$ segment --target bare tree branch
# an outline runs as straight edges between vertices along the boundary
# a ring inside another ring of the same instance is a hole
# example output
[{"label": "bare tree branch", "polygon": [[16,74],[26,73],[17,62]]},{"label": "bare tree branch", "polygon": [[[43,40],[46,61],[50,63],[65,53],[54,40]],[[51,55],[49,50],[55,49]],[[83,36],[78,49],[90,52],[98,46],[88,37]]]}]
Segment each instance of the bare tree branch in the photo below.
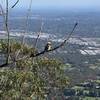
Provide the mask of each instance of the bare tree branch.
[{"label": "bare tree branch", "polygon": [[[65,42],[63,42],[59,45],[55,47],[50,50],[46,51],[44,50],[41,52],[36,54],[32,54],[28,56],[26,56],[15,61],[16,62],[21,61],[19,60],[24,60],[28,58],[31,58],[39,56],[48,52],[54,51],[65,45],[66,41],[67,43],[68,41],[72,35],[75,29],[78,24],[79,23],[76,23],[73,28],[71,32],[68,37],[63,41]],[[11,63],[7,63],[0,66],[1,67],[7,67],[9,65],[15,63],[13,62]]]},{"label": "bare tree branch", "polygon": [[47,52],[50,52],[60,48],[60,47],[64,46],[65,43],[68,42],[68,41],[71,37],[75,29],[78,24],[79,23],[75,23],[75,24],[71,32],[68,36],[64,41],[65,42],[63,42],[59,45],[55,47],[50,50],[46,51],[45,50],[35,55],[31,55],[31,57],[41,56],[39,55],[43,54]]},{"label": "bare tree branch", "polygon": [[6,9],[5,22],[5,26],[8,37],[7,42],[7,56],[6,63],[10,62],[9,61],[10,49],[10,35],[8,25],[8,20],[9,8],[8,0],[6,0]]},{"label": "bare tree branch", "polygon": [[19,0],[17,0],[13,6],[10,8],[13,8],[18,4]]},{"label": "bare tree branch", "polygon": [[[27,29],[28,31],[28,21],[29,19],[32,6],[32,0],[30,0],[29,7],[26,15],[25,24],[25,30],[23,34],[22,40],[22,44],[21,48],[17,53],[15,59],[19,56],[21,50],[22,50],[25,40],[25,33],[28,33]],[[16,1],[19,2],[19,1],[20,0]]]},{"label": "bare tree branch", "polygon": [[0,15],[3,16],[4,20],[5,18],[5,14],[1,4],[0,3],[0,8],[1,12],[0,10],[1,14]]},{"label": "bare tree branch", "polygon": [[43,26],[44,24],[41,20],[41,25],[40,30],[36,39],[34,46],[36,48],[38,40],[43,29]]},{"label": "bare tree branch", "polygon": [[[32,5],[32,0],[30,0],[29,6],[26,16],[25,25],[25,29],[24,33],[28,33],[28,30],[27,32],[28,28],[28,23],[31,11]],[[25,38],[25,34],[23,34],[22,43],[23,45],[25,41],[24,42]]]},{"label": "bare tree branch", "polygon": [[6,64],[4,65],[8,64],[9,60],[9,56],[10,48],[10,37],[8,25],[8,15],[9,11],[8,0],[6,0],[6,12],[4,14],[4,11],[0,3],[0,6],[3,17],[4,21],[5,26],[4,24],[5,28],[5,29],[7,33],[8,38],[7,41],[7,53]]},{"label": "bare tree branch", "polygon": [[1,65],[0,64],[0,68],[5,67],[6,67],[10,64],[6,63],[5,63]]},{"label": "bare tree branch", "polygon": [[4,25],[5,30],[6,28],[6,21],[5,17],[6,13],[5,13],[3,8],[1,4],[0,4],[1,16],[3,17]]}]

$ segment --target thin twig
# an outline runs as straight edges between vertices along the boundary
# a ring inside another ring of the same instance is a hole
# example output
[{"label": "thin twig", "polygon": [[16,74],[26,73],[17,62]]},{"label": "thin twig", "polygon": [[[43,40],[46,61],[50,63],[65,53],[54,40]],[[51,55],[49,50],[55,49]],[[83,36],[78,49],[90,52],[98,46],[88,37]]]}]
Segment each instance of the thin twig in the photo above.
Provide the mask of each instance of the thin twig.
[{"label": "thin twig", "polygon": [[5,14],[1,4],[0,4],[1,16],[3,16],[4,20],[5,23]]},{"label": "thin twig", "polygon": [[28,27],[28,21],[29,19],[32,6],[32,0],[30,0],[28,11],[26,17],[25,26],[25,30],[23,34],[22,41],[22,45],[20,50],[18,51],[16,56],[15,59],[19,56],[21,50],[22,50],[25,40],[25,33],[27,33]]},{"label": "thin twig", "polygon": [[13,8],[18,4],[19,0],[17,0],[13,6],[10,8]]},{"label": "thin twig", "polygon": [[0,3],[0,6],[2,13],[4,21],[5,27],[5,29],[7,33],[8,38],[7,41],[7,52],[6,63],[3,65],[7,65],[9,61],[10,51],[10,35],[8,25],[8,21],[9,7],[8,0],[6,0],[6,13],[4,13],[4,11]]},{"label": "thin twig", "polygon": [[41,21],[41,25],[40,30],[36,39],[34,46],[36,48],[38,41],[39,38],[42,32],[44,23]]},{"label": "thin twig", "polygon": [[32,5],[32,0],[30,0],[28,11],[26,17],[25,25],[25,29],[22,40],[22,44],[24,44],[25,40],[24,42],[25,38],[25,33],[29,32],[27,31],[28,29],[28,21],[30,16]]},{"label": "thin twig", "polygon": [[10,62],[9,61],[10,49],[10,35],[8,25],[8,20],[9,8],[8,0],[6,0],[6,9],[5,22],[5,26],[8,37],[7,42],[7,56],[6,63]]}]

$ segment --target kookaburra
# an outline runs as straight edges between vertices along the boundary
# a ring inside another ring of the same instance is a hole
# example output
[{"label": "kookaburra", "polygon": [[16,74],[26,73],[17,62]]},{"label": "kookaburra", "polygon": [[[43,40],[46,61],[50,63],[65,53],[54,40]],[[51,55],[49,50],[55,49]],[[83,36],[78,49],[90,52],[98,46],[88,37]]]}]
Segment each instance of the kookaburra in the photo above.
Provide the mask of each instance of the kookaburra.
[{"label": "kookaburra", "polygon": [[52,49],[52,43],[51,42],[47,42],[46,46],[45,47],[44,51],[48,52],[49,51]]}]

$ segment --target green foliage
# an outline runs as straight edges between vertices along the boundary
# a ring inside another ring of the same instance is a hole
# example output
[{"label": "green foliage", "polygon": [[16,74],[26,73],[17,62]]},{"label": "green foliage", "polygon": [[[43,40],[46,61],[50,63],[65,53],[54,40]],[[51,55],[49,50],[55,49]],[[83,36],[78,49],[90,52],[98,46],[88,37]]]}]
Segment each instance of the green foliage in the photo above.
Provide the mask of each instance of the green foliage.
[{"label": "green foliage", "polygon": [[21,49],[21,44],[16,42],[11,44],[10,45],[10,52],[12,53],[17,51]]},{"label": "green foliage", "polygon": [[3,52],[1,53],[6,53],[7,51],[7,42],[3,40],[1,40],[0,43],[0,50]]},{"label": "green foliage", "polygon": [[[13,65],[14,64],[10,65],[14,69],[8,68],[9,69],[4,69],[0,70],[0,99],[3,100],[37,100],[45,100],[45,97],[46,93],[52,89],[52,91],[56,91],[55,88],[60,89],[62,89],[69,84],[68,79],[64,74],[63,65],[61,62],[54,59],[44,59],[42,56],[40,59],[40,56],[37,60],[37,58],[32,58],[24,60],[21,60],[15,63],[14,66],[14,68]],[[12,43],[10,46],[11,50],[10,51],[10,56],[15,57],[15,53],[17,53],[20,49],[20,56],[22,56],[22,57],[31,53],[35,53],[36,51],[35,49],[30,47],[26,45],[23,46],[19,43]]]},{"label": "green foliage", "polygon": [[[34,53],[38,51],[36,49],[25,44],[23,45],[20,43],[13,40],[10,40],[10,53],[14,53],[20,50],[21,54],[25,55],[30,53]],[[7,46],[8,48],[7,44],[7,40],[1,40],[0,43],[0,49],[3,51],[7,51]]]}]

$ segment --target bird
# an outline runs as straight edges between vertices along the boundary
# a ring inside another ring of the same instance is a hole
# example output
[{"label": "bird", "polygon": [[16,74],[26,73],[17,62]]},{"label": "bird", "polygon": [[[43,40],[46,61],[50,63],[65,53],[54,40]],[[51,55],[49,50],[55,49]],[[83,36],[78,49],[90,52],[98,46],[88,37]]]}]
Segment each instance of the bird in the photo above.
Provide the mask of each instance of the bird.
[{"label": "bird", "polygon": [[45,45],[44,51],[47,52],[51,50],[52,48],[52,43],[51,42],[47,42],[46,47]]}]

